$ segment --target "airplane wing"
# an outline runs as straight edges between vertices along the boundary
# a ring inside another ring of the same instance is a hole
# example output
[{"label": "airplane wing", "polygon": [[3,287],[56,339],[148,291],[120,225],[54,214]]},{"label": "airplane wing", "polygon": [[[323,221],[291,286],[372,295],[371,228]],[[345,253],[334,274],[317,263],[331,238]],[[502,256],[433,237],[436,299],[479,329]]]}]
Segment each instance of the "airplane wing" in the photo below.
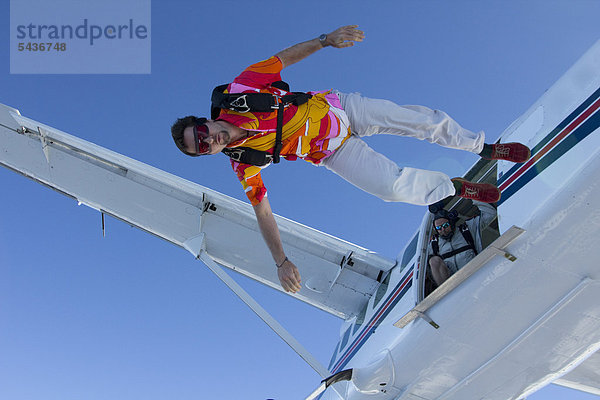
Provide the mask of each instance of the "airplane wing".
[{"label": "airplane wing", "polygon": [[567,387],[600,396],[600,353],[596,352],[570,372],[559,379],[553,381],[553,384]]},{"label": "airplane wing", "polygon": [[[0,104],[0,164],[97,210],[186,249],[198,256],[196,250],[201,239],[207,254],[219,264],[282,291],[271,255],[262,239],[251,205],[191,182],[22,116],[18,110]],[[386,259],[366,249],[279,216],[275,216],[286,252],[299,268],[304,286],[300,292],[292,296],[339,317],[346,318],[359,313],[378,286],[382,275],[395,265],[395,261]]]}]

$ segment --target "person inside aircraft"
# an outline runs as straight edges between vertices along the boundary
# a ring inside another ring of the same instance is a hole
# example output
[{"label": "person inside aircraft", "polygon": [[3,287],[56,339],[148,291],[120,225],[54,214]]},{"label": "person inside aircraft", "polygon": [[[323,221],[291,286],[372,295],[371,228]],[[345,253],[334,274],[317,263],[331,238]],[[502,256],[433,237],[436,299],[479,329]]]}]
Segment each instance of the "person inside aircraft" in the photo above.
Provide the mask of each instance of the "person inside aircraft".
[{"label": "person inside aircraft", "polygon": [[496,209],[489,204],[477,201],[472,202],[479,210],[480,214],[457,226],[458,216],[456,211],[448,211],[443,208],[443,201],[428,207],[433,214],[433,223],[434,233],[428,246],[429,264],[434,281],[439,286],[476,256],[482,249],[481,231],[496,217]]},{"label": "person inside aircraft", "polygon": [[291,93],[287,84],[281,81],[280,71],[325,47],[346,48],[363,41],[365,34],[355,25],[348,25],[283,50],[268,59],[251,65],[229,84],[215,88],[212,98],[213,104],[211,119],[189,116],[176,120],[171,129],[173,141],[185,155],[194,156],[223,152],[230,157],[232,166],[253,206],[262,235],[273,257],[282,286],[286,291],[293,292],[300,290],[300,275],[295,265],[285,254],[260,173],[261,169],[284,158],[288,160],[303,159],[315,165],[323,165],[357,187],[386,201],[403,202],[421,205],[429,205],[449,196],[456,195],[486,202],[496,202],[501,194],[494,185],[474,183],[457,178],[452,179],[443,173],[399,166],[384,156],[371,149],[361,138],[376,134],[391,134],[415,138],[439,144],[445,147],[469,151],[488,159],[500,159],[516,162],[525,162],[530,156],[530,150],[520,143],[485,144],[483,131],[476,133],[463,128],[444,112],[420,106],[400,106],[390,101],[366,98],[357,93],[347,94],[333,90],[304,93]]}]

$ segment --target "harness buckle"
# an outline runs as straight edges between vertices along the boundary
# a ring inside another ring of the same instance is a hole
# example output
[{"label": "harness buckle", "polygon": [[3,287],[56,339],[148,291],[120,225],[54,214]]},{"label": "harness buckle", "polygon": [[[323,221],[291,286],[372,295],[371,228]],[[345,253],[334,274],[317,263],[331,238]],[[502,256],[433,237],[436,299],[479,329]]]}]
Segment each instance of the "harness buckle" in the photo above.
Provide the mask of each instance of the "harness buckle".
[{"label": "harness buckle", "polygon": [[275,104],[271,105],[271,109],[276,110],[280,109],[279,108],[279,104],[281,97],[274,94],[272,95],[273,97],[274,103]]},{"label": "harness buckle", "polygon": [[243,151],[238,149],[228,149],[227,155],[232,159],[239,162],[241,161],[241,159]]},{"label": "harness buckle", "polygon": [[245,113],[250,111],[250,108],[247,102],[247,95],[245,94],[238,97],[233,101],[229,105],[236,111],[241,113]]}]

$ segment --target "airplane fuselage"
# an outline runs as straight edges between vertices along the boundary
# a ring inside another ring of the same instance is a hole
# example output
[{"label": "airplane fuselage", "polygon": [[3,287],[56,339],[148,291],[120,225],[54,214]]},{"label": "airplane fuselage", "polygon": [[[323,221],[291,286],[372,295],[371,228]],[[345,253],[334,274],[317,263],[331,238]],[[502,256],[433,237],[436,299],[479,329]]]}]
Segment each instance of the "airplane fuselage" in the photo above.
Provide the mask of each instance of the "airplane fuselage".
[{"label": "airplane fuselage", "polygon": [[[337,383],[337,390],[349,399],[514,399],[524,397],[566,373],[600,348],[600,307],[597,296],[600,288],[599,247],[595,244],[600,234],[600,76],[600,43],[597,44],[501,136],[500,142],[520,141],[532,149],[532,159],[524,164],[476,164],[466,175],[494,181],[503,192],[497,209],[499,234],[514,234],[507,246],[472,261],[480,264],[463,280],[457,276],[450,291],[443,286],[431,295],[438,297],[432,305],[422,307],[431,216],[425,215],[421,227],[398,257],[398,264],[368,303],[364,313],[346,321],[341,330],[341,338],[330,365],[332,374],[350,368],[369,373],[372,379],[353,383]],[[339,398],[331,389],[323,398]],[[486,175],[479,169],[491,168]],[[513,262],[505,255],[517,257]]]}]

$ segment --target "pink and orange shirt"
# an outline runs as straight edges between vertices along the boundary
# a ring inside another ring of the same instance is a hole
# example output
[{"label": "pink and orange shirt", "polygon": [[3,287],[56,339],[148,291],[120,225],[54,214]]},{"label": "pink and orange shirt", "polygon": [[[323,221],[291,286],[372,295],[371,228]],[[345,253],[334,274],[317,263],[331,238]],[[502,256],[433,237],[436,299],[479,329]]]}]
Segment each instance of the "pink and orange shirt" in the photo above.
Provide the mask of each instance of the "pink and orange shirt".
[{"label": "pink and orange shirt", "polygon": [[[329,92],[310,92],[313,96],[308,102],[299,106],[289,105],[285,107],[282,140],[283,147],[279,155],[289,161],[300,158],[317,165],[326,157],[332,154],[350,135],[349,123],[336,94]],[[275,142],[276,120],[276,112],[239,113],[231,110],[223,110],[217,119],[226,121],[244,129],[256,133],[251,137],[232,143],[228,147],[244,146],[271,153]],[[282,96],[288,93],[270,85],[281,80],[280,73],[283,67],[281,60],[275,56],[268,59],[252,65],[244,70],[228,87],[228,93],[266,92]],[[265,196],[267,191],[260,174],[262,167],[232,161],[232,166],[253,206],[259,204]]]}]

